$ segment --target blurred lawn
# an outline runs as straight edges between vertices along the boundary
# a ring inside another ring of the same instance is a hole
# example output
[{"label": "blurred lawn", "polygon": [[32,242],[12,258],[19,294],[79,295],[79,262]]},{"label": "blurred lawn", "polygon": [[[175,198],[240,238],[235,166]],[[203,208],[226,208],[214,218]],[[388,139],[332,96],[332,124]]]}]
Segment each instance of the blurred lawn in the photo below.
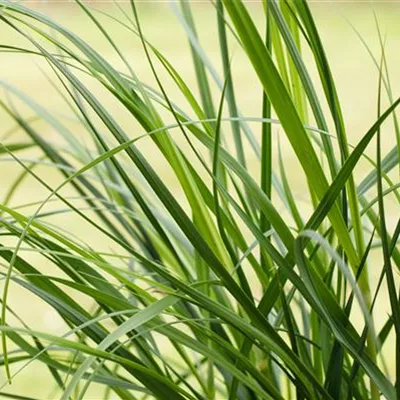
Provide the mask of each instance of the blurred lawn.
[{"label": "blurred lawn", "polygon": [[[370,3],[339,3],[312,3],[336,81],[343,108],[350,143],[356,143],[376,119],[378,73],[370,57],[350,25],[349,20],[360,33],[375,55],[379,60],[380,48],[374,18],[373,9]],[[182,28],[167,3],[141,3],[140,11],[145,35],[155,46],[165,54],[192,87],[196,86],[188,45]],[[37,58],[13,54],[1,53],[0,79],[14,85],[34,98],[56,116],[64,116],[67,112],[65,104],[45,78],[46,65]],[[29,2],[31,6],[53,17],[85,39],[107,59],[119,66],[118,58],[93,25],[73,4],[48,2],[44,4]],[[393,94],[395,98],[400,95],[400,26],[398,22],[400,3],[377,3],[375,9],[382,32],[387,35],[386,52],[391,78]],[[261,96],[257,79],[253,74],[236,44],[232,49],[234,55],[232,68],[241,112],[248,116],[259,116]],[[54,312],[50,311],[30,295],[13,287],[11,291],[11,304],[32,328],[50,330],[59,334],[66,330]],[[150,84],[154,83],[137,38],[109,19],[102,17],[106,27],[110,28],[114,39],[121,47],[139,78]],[[193,2],[193,6],[202,46],[218,71],[221,71],[216,28],[213,24],[215,17],[212,7],[204,3]],[[32,363],[14,382],[13,387],[3,390],[24,395],[32,395],[40,399],[50,399],[52,388],[46,385],[47,370]],[[306,199],[302,195],[304,181],[296,175],[297,165],[293,154],[288,146],[284,146],[284,154],[290,180],[299,200],[304,200],[303,208],[307,209]],[[91,244],[103,244],[103,238],[93,235],[87,227],[78,225],[75,220],[64,216],[51,219],[53,223],[62,225],[67,231],[78,232]],[[21,204],[31,201],[43,199],[46,192],[30,179],[18,192],[12,204]],[[155,157],[149,140],[145,140],[141,146],[151,159],[152,163],[173,189],[176,182],[160,157]],[[134,136],[142,133],[123,110],[116,108],[111,98],[103,99],[113,110],[115,118]],[[2,194],[8,188],[20,171],[18,167],[10,163],[3,163],[0,172]],[[16,38],[9,28],[0,23],[1,44],[17,43],[22,45],[27,43]],[[390,149],[395,145],[394,135],[389,124],[382,133],[384,152]],[[52,186],[59,182],[59,175],[44,168],[37,168]],[[382,266],[380,260],[374,258],[371,263],[371,278],[374,283]],[[386,209],[394,218],[399,216],[400,206],[389,198]],[[165,84],[175,102],[180,105],[181,97],[170,81],[166,79]],[[116,8],[108,4],[101,4],[101,10],[123,18]],[[385,304],[380,304],[376,313],[378,325],[386,315]],[[1,113],[1,136],[12,125]],[[43,125],[42,134],[49,140],[58,140],[56,135]],[[262,20],[258,4],[248,3],[256,19]],[[387,344],[385,353],[391,365],[394,360],[394,353]],[[79,136],[80,132],[73,122],[66,123]],[[358,167],[357,174],[361,178],[368,170]],[[250,163],[257,175],[257,162]],[[96,398],[96,392],[92,392],[87,398]],[[260,128],[254,124],[253,129],[258,132]]]}]

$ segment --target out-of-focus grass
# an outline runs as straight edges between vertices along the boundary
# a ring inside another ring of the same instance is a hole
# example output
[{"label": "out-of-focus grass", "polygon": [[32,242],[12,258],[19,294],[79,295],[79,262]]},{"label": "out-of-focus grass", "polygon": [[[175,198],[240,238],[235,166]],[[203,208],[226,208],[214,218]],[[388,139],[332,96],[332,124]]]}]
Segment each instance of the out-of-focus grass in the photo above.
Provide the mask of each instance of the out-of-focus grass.
[{"label": "out-of-focus grass", "polygon": [[[313,7],[336,80],[343,108],[350,143],[357,143],[361,136],[376,119],[376,108],[377,70],[368,54],[346,19],[358,30],[378,58],[380,49],[372,7],[369,3],[342,4],[324,3],[314,3]],[[146,37],[161,51],[166,53],[190,86],[195,87],[195,80],[186,38],[176,22],[176,18],[166,4],[149,2],[142,10],[141,18]],[[38,62],[38,57],[1,53],[0,72],[1,80],[11,83],[32,96],[57,117],[65,115],[65,104],[46,80],[43,73],[47,68],[45,63]],[[87,18],[75,5],[66,3],[53,5],[49,2],[43,5],[35,4],[35,8],[51,16],[80,35],[107,59],[118,63],[118,58]],[[398,22],[400,4],[376,4],[375,9],[381,29],[387,34],[386,51],[389,67],[393,66],[391,80],[394,94],[400,89],[400,74],[395,70],[400,63],[400,26]],[[261,110],[261,95],[258,82],[249,65],[242,55],[238,54],[232,60],[232,69],[235,76],[235,87],[241,111],[246,115],[253,115],[253,110]],[[26,291],[12,289],[11,297],[13,304],[19,304],[18,313],[34,328],[46,327],[57,333],[63,332],[64,326],[57,315],[49,311],[43,312],[42,305],[31,296],[26,298]],[[129,62],[134,66],[135,71],[144,82],[153,82],[139,42],[133,35],[129,36],[124,28],[105,17],[101,19],[119,44]],[[199,35],[208,57],[218,59],[219,50],[216,38],[216,25],[205,22],[216,16],[211,8],[202,2],[193,5],[199,29]],[[46,385],[44,368],[35,364],[14,380],[20,395],[32,393],[31,386],[35,385],[36,397],[43,399],[49,396],[50,388]],[[293,171],[288,170],[289,179],[297,199],[301,199],[304,183],[294,172],[298,166],[294,154],[282,139],[283,150],[286,166],[292,166]],[[18,190],[12,204],[26,203],[27,198],[33,201],[42,199],[46,192],[30,178]],[[120,123],[131,130],[133,138],[140,133],[132,119],[109,99],[109,106]],[[2,192],[8,187],[20,169],[12,163],[3,163],[0,170]],[[52,217],[52,223],[63,225],[70,232],[81,232],[82,227],[66,216]],[[157,170],[163,171],[161,158],[154,157],[152,146],[146,151],[146,138],[140,146]],[[399,214],[399,205],[393,200],[387,199],[388,222]],[[384,129],[382,135],[382,151],[391,149],[395,143],[393,134],[387,140]],[[166,168],[163,177],[173,192],[176,182]],[[166,80],[165,85],[174,99],[179,98],[178,90]],[[95,232],[87,231],[88,243],[94,244],[100,239]],[[376,310],[377,322],[379,327],[379,315],[384,320],[386,310],[381,302],[381,310]],[[7,132],[9,122],[1,113],[2,132]],[[115,8],[103,4],[99,10],[109,13],[116,13]],[[0,37],[11,35],[11,31],[0,24]],[[56,172],[47,172],[47,178],[50,183],[56,179]],[[394,363],[394,354],[387,351],[388,364]],[[49,140],[57,140],[52,131],[44,133]],[[361,177],[364,172],[361,163],[355,173]],[[377,277],[372,267],[371,272],[372,288]],[[372,257],[371,265],[382,260]],[[74,129],[74,121],[69,121],[67,125]],[[95,398],[95,393],[87,393],[88,398]],[[308,209],[305,198],[304,204],[299,206]],[[259,174],[255,167],[252,173]],[[279,129],[275,128],[275,134],[279,134]],[[257,20],[257,11],[253,15]]]}]

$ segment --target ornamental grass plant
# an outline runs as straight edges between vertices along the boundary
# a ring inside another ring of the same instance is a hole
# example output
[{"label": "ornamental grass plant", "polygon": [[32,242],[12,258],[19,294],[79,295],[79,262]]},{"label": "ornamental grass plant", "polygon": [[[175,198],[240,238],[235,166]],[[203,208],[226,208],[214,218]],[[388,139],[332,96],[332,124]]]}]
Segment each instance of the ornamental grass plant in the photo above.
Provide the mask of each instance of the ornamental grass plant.
[{"label": "ornamental grass plant", "polygon": [[[77,0],[73,6],[113,55],[108,57],[78,30],[70,29],[33,5],[0,0],[0,24],[7,34],[0,37],[0,52],[18,60],[33,59],[43,71],[43,81],[65,105],[58,111],[39,103],[36,93],[25,92],[1,79],[0,107],[3,124],[0,152],[3,177],[10,167],[12,183],[3,189],[0,206],[1,314],[1,398],[37,399],[38,387],[45,384],[49,398],[65,400],[92,399],[241,400],[270,399],[400,399],[399,210],[399,172],[400,132],[397,116],[400,99],[391,84],[384,35],[377,23],[378,56],[359,35],[376,68],[376,97],[369,99],[377,111],[369,128],[354,142],[350,140],[339,92],[312,3],[304,0],[258,1],[212,0],[202,6],[210,8],[213,19],[197,21],[194,1],[171,1],[177,35],[185,34],[192,61],[190,68],[151,42],[152,28],[164,21],[144,19],[150,5],[134,0],[102,6]],[[57,329],[27,322],[24,316],[45,312],[60,323]],[[45,379],[23,387],[18,378],[34,367],[44,371]],[[200,33],[209,28],[217,32],[213,37],[218,52],[206,53]],[[237,79],[237,66],[245,65],[255,86]],[[21,198],[23,187],[30,184],[41,189],[39,197]],[[242,112],[244,97],[257,97],[261,107]],[[135,46],[136,63],[126,55],[126,42]],[[142,80],[138,64],[147,69],[150,80]],[[289,167],[283,152],[289,151],[294,160]],[[386,211],[388,200],[395,204],[395,213]],[[123,32],[124,44],[114,38],[116,31]],[[300,182],[301,191],[293,189],[293,178]],[[387,353],[392,353],[394,362],[388,365]]]}]

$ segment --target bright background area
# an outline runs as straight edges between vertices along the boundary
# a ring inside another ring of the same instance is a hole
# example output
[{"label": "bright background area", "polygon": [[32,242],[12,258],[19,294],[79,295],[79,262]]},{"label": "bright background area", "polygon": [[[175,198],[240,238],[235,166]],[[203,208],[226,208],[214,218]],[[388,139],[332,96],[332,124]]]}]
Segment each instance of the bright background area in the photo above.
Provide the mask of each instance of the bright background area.
[{"label": "bright background area", "polygon": [[[350,143],[356,143],[376,119],[377,103],[378,72],[370,56],[355,32],[355,28],[371,49],[376,58],[380,59],[380,48],[374,13],[374,9],[381,30],[386,37],[386,55],[390,71],[393,94],[396,99],[400,94],[400,23],[400,3],[393,3],[344,2],[313,2],[312,6],[333,71],[342,105]],[[192,87],[196,86],[188,43],[181,26],[167,3],[146,1],[140,5],[140,14],[144,33],[150,42],[162,51]],[[0,80],[13,85],[34,98],[56,117],[66,118],[68,111],[64,102],[48,82],[44,74],[50,71],[38,58],[0,52]],[[30,6],[53,17],[86,40],[108,60],[118,66],[118,57],[92,24],[74,4],[48,1],[42,4],[29,2]],[[261,95],[258,82],[244,58],[238,45],[230,47],[234,55],[232,67],[238,102],[243,115],[255,117],[260,116]],[[65,327],[54,312],[20,289],[11,288],[11,303],[28,324],[35,329],[43,329],[61,334],[65,331]],[[135,72],[144,81],[154,85],[150,70],[141,50],[140,44],[136,37],[121,26],[104,16],[102,20],[111,31],[115,40],[121,47]],[[193,9],[202,46],[217,70],[221,71],[214,11],[206,2],[193,2]],[[16,378],[12,388],[6,387],[5,391],[34,396],[39,399],[51,399],[52,386],[46,384],[47,370],[34,363],[29,366]],[[299,178],[294,155],[282,139],[285,160],[290,180],[298,199],[307,210],[307,197],[303,196],[304,180]],[[85,236],[88,243],[95,245],[104,242],[87,228],[68,216],[52,218],[52,223],[61,224],[66,230]],[[33,181],[28,179],[13,200],[13,205],[44,199],[46,192]],[[176,183],[171,174],[148,140],[144,140],[141,146],[152,163],[173,189]],[[114,116],[134,137],[142,133],[123,110],[118,109],[110,98],[103,99],[114,112]],[[0,167],[0,186],[3,194],[21,170],[13,164],[4,162]],[[0,22],[0,44],[25,43]],[[389,123],[382,136],[384,154],[395,145],[394,134]],[[389,227],[399,215],[400,206],[389,199],[387,205]],[[45,168],[37,169],[53,187],[59,181],[60,175]],[[123,18],[116,7],[111,4],[92,2],[101,11]],[[382,267],[380,260],[376,258],[371,261],[371,279],[373,283]],[[165,83],[174,101],[180,105],[181,97],[168,79]],[[0,136],[13,125],[0,113]],[[262,20],[259,5],[249,2],[248,6],[257,20]],[[43,125],[42,134],[48,140],[58,140],[56,135]],[[377,323],[386,316],[385,304],[380,304],[377,314]],[[66,120],[66,124],[80,137],[81,132],[74,122]],[[390,365],[394,360],[394,352],[386,345],[386,354]],[[256,175],[258,166],[255,157],[250,164]],[[356,172],[358,177],[362,177],[368,170],[360,168]],[[260,126],[252,125],[254,132],[259,132]],[[91,393],[87,398],[95,398],[95,392]],[[120,3],[122,7],[128,9],[126,4]],[[7,96],[3,90],[0,96]],[[214,98],[218,102],[218,92]],[[33,115],[27,111],[26,116]]]}]

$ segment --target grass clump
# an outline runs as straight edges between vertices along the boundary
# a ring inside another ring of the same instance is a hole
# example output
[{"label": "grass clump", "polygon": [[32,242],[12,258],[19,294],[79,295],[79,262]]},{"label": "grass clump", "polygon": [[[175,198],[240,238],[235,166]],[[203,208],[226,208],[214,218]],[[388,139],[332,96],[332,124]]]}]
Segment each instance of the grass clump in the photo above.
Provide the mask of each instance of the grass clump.
[{"label": "grass clump", "polygon": [[[400,99],[393,98],[382,40],[377,67],[377,112],[376,121],[357,144],[350,146],[336,84],[312,11],[306,1],[263,1],[257,9],[263,24],[251,14],[245,1],[212,0],[220,59],[210,59],[201,47],[199,30],[190,1],[175,2],[172,6],[189,40],[196,85],[181,75],[178,64],[150,42],[141,16],[144,6],[132,0],[127,7],[115,4],[119,19],[107,9],[96,10],[78,0],[75,5],[87,18],[116,56],[110,61],[80,36],[38,11],[13,2],[1,0],[0,21],[16,40],[1,39],[1,51],[33,56],[44,67],[47,78],[68,107],[66,115],[53,115],[27,94],[4,82],[1,109],[16,126],[2,139],[1,157],[11,160],[20,170],[1,204],[2,313],[1,327],[3,355],[1,361],[6,380],[0,392],[10,398],[24,398],[13,383],[30,363],[45,365],[52,395],[63,400],[88,398],[95,387],[98,398],[145,399],[393,399],[400,398],[400,314],[398,284],[400,220],[389,222],[384,200],[389,196],[399,200],[398,168],[400,137],[395,111]],[[13,303],[12,289],[18,288],[56,312],[63,324],[63,334],[27,325]],[[245,57],[259,85],[258,95],[263,105],[251,115],[243,115],[231,48]],[[142,48],[141,56],[152,74],[152,84],[141,80],[104,19],[111,20]],[[290,181],[291,172],[281,152],[284,144],[294,153],[297,178],[303,182],[309,208],[302,207]],[[12,206],[27,178],[48,191],[40,200]],[[392,120],[397,144],[386,156],[381,155],[382,125]],[[387,317],[382,327],[374,321],[376,303],[389,303]],[[389,373],[381,350],[393,343],[396,363]],[[46,176],[41,167],[58,171],[56,184]],[[361,180],[354,172],[361,162],[369,168]],[[72,228],[52,220],[66,214]],[[379,270],[379,282],[369,280],[370,269]],[[386,109],[380,105],[384,90],[391,102]],[[374,156],[368,156],[366,150],[375,146]],[[372,252],[381,256],[372,262]]]}]

